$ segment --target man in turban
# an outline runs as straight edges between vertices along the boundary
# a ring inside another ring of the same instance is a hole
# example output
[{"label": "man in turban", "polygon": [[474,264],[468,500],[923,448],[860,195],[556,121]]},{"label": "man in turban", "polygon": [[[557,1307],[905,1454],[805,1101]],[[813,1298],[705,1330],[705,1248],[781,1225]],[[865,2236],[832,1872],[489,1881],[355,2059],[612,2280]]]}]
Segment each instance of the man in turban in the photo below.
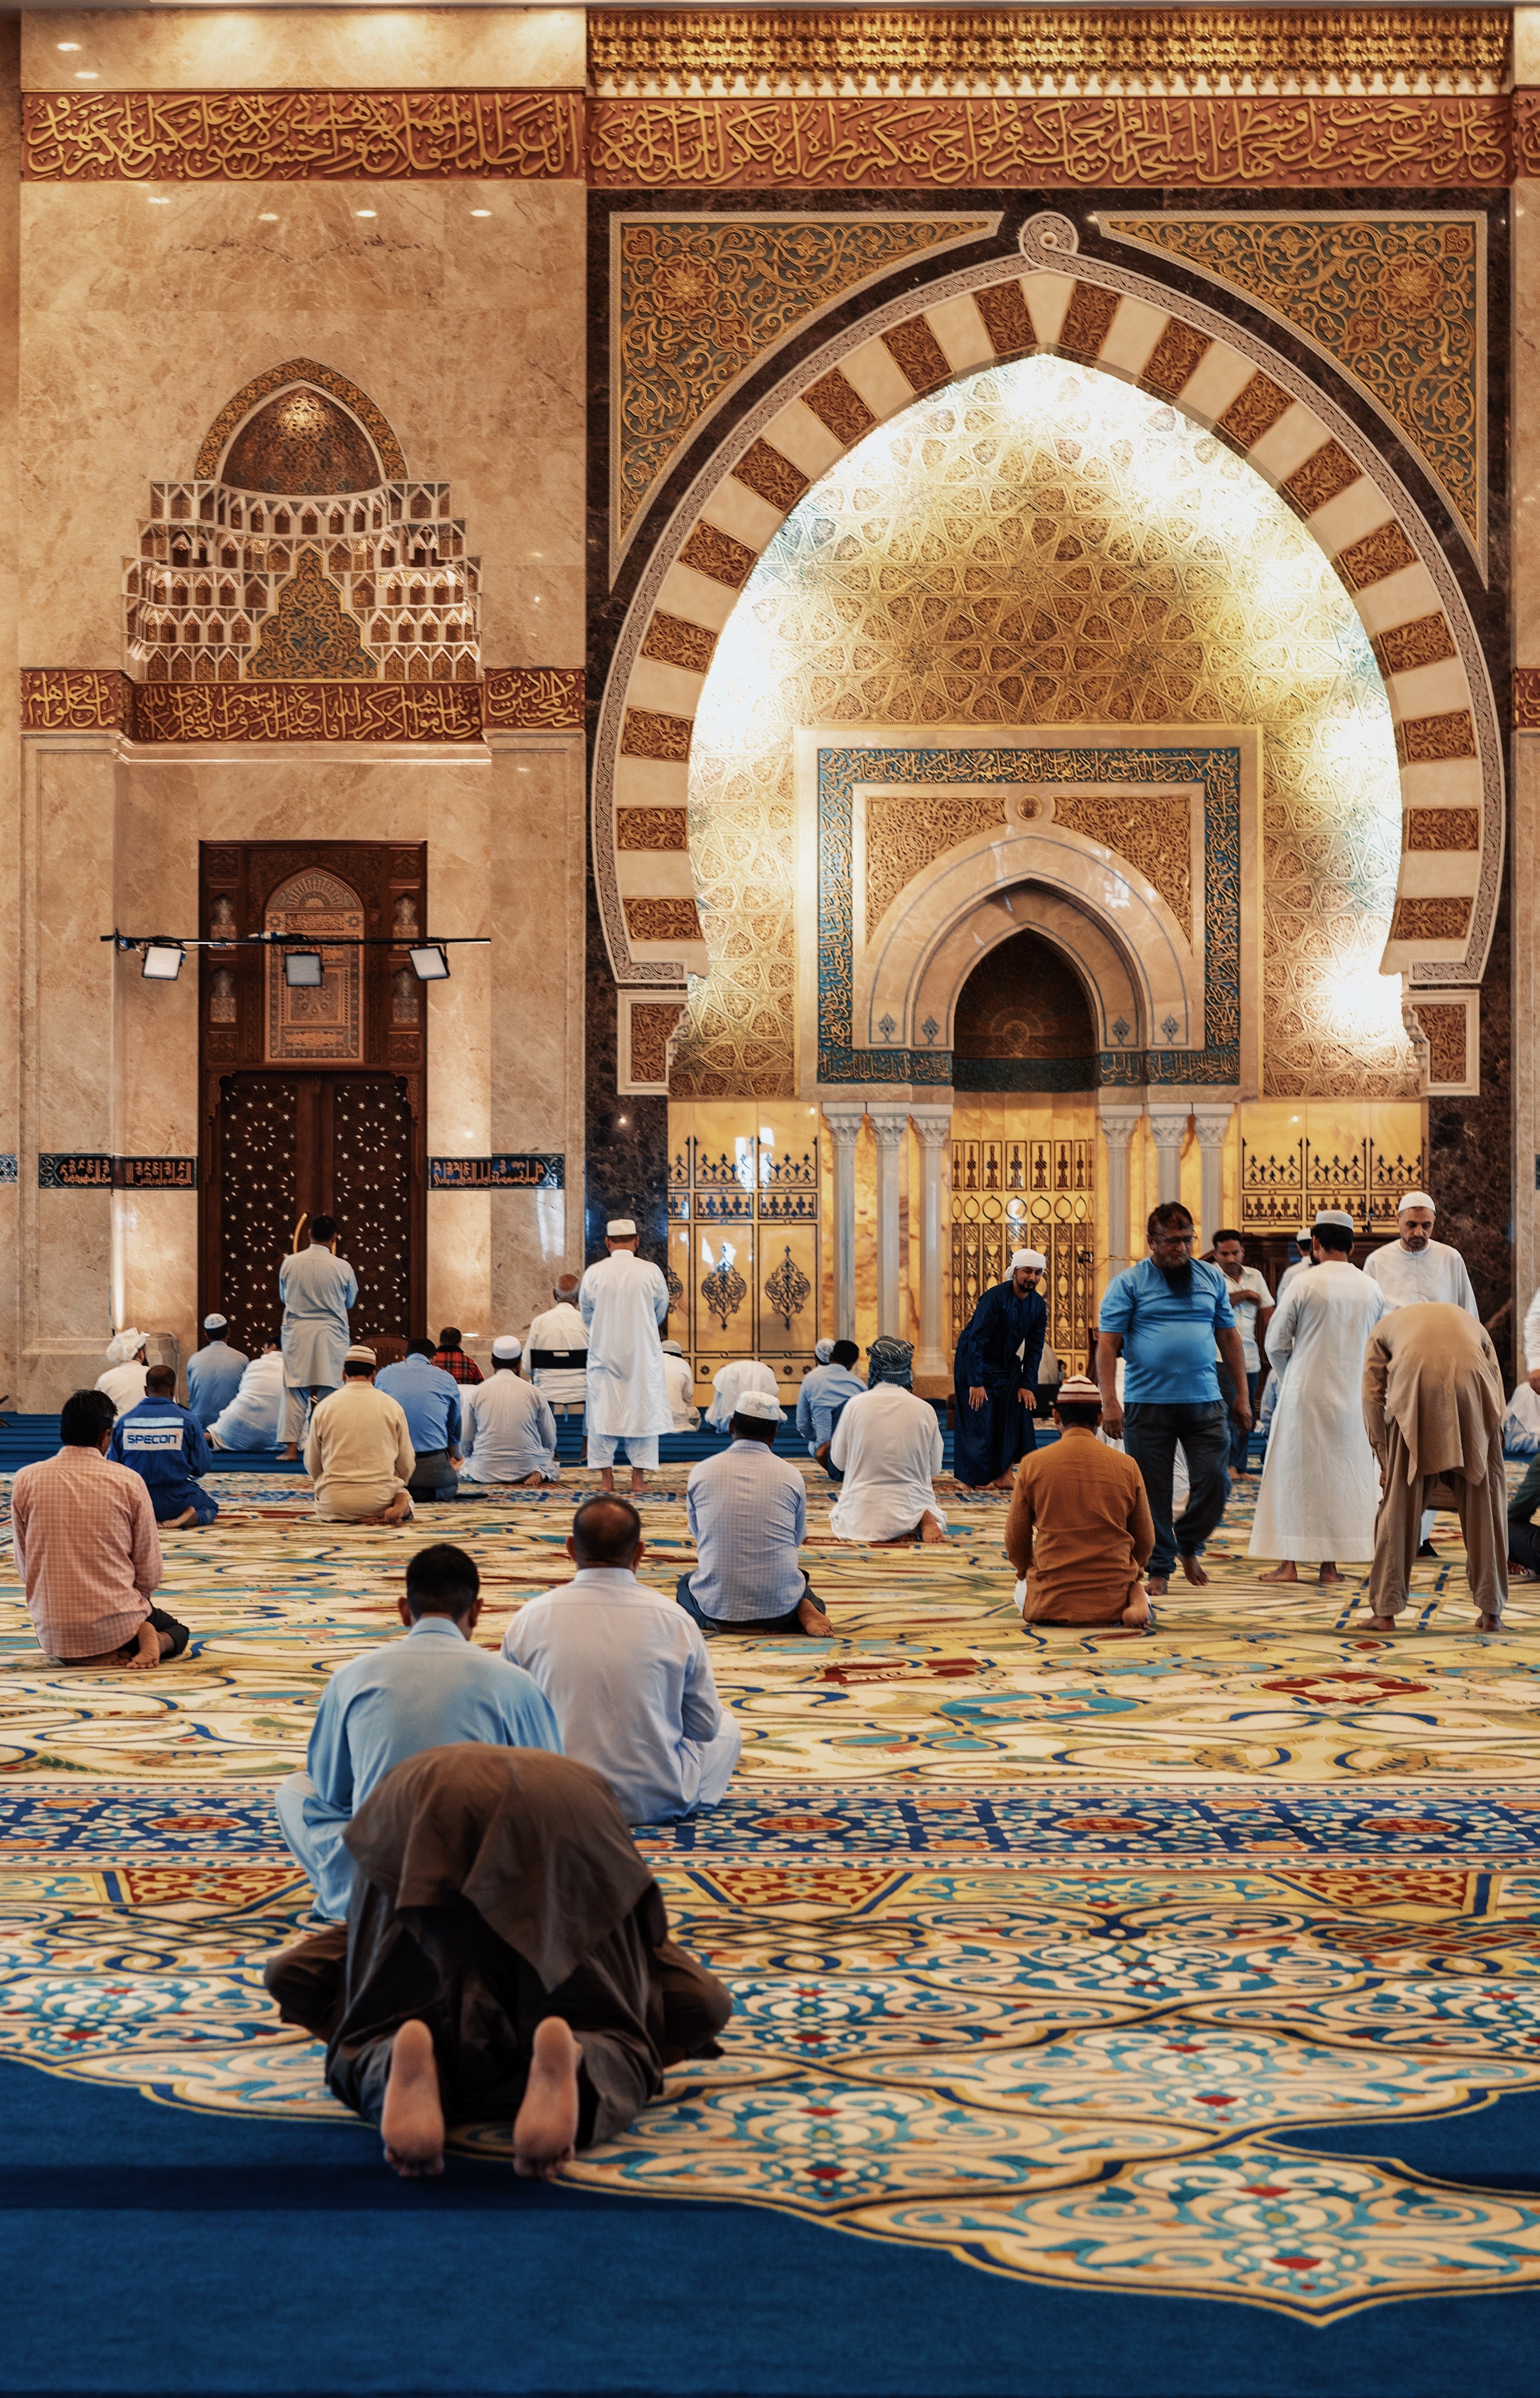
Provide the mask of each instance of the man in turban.
[{"label": "man in turban", "polygon": [[1467,1579],[1483,1632],[1498,1630],[1507,1589],[1507,1505],[1500,1432],[1506,1400],[1495,1352],[1488,1335],[1473,1316],[1452,1302],[1429,1301],[1397,1307],[1370,1331],[1363,1372],[1363,1420],[1384,1479],[1368,1589],[1372,1629],[1388,1633],[1406,1606],[1423,1513],[1431,1506],[1453,1507],[1460,1517]]},{"label": "man in turban", "polygon": [[955,1413],[954,1470],[958,1483],[969,1488],[1011,1488],[1018,1461],[1035,1447],[1036,1380],[1047,1332],[1047,1308],[1039,1287],[1047,1262],[1040,1252],[1021,1247],[1012,1254],[1008,1278],[983,1292],[957,1347],[954,1364]]},{"label": "man in turban", "polygon": [[833,1431],[829,1461],[843,1477],[839,1498],[831,1514],[831,1530],[841,1539],[884,1545],[918,1537],[928,1544],[945,1540],[945,1517],[932,1485],[944,1462],[942,1435],[935,1408],[912,1392],[912,1343],[883,1335],[868,1348],[868,1388],[848,1400]]}]

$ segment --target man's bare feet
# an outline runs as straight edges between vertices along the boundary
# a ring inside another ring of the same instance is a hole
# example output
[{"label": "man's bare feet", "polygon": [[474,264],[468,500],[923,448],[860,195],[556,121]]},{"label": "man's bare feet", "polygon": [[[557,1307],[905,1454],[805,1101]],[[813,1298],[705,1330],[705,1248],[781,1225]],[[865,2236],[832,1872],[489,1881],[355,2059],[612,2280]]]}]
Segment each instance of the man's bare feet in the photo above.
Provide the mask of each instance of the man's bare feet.
[{"label": "man's bare feet", "polygon": [[835,1637],[832,1623],[809,1593],[799,1601],[797,1611],[799,1622],[802,1627],[811,1637],[828,1638]]},{"label": "man's bare feet", "polygon": [[1147,1595],[1151,1597],[1162,1597],[1167,1596],[1169,1588],[1169,1577],[1161,1575],[1148,1577],[1146,1584]]},{"label": "man's bare feet", "polygon": [[644,1492],[647,1487],[645,1472],[632,1468],[630,1478],[630,1495],[634,1497]]},{"label": "man's bare feet", "polygon": [[385,2160],[401,2177],[430,2177],[442,2174],[445,2125],[431,2034],[426,2025],[413,2018],[401,2026],[395,2038],[381,2123]]},{"label": "man's bare feet", "polygon": [[515,2173],[521,2176],[553,2178],[574,2153],[579,2110],[578,2068],[582,2052],[564,2019],[551,2015],[537,2025],[526,2092],[515,2122],[513,2135]]},{"label": "man's bare feet", "polygon": [[944,1544],[945,1537],[944,1528],[937,1518],[927,1513],[922,1516],[920,1527],[920,1538],[923,1544]]},{"label": "man's bare feet", "polygon": [[1341,1584],[1344,1578],[1333,1560],[1322,1560],[1318,1569],[1317,1581],[1321,1585]]},{"label": "man's bare feet", "polygon": [[1491,1613],[1482,1613],[1478,1617],[1476,1628],[1484,1633],[1495,1633],[1501,1629],[1501,1618]]},{"label": "man's bare feet", "polygon": [[1384,1635],[1393,1634],[1396,1628],[1396,1619],[1392,1617],[1380,1617],[1371,1615],[1368,1620],[1368,1628],[1373,1632]]},{"label": "man's bare feet", "polygon": [[1196,1556],[1179,1555],[1179,1562],[1185,1578],[1189,1583],[1195,1586],[1203,1586],[1209,1584],[1209,1577]]},{"label": "man's bare feet", "polygon": [[1277,1583],[1292,1583],[1298,1581],[1297,1568],[1292,1560],[1286,1560],[1271,1571],[1258,1576],[1259,1582]]},{"label": "man's bare feet", "polygon": [[610,1467],[601,1468],[601,1489],[605,1491],[613,1493],[615,1488],[614,1472]]},{"label": "man's bare feet", "polygon": [[1147,1627],[1152,1621],[1150,1609],[1144,1590],[1141,1588],[1132,1596],[1120,1619],[1124,1624],[1132,1627]]},{"label": "man's bare feet", "polygon": [[192,1528],[197,1521],[196,1511],[194,1506],[190,1505],[176,1517],[169,1519],[158,1528],[162,1530],[171,1530]]},{"label": "man's bare feet", "polygon": [[297,1445],[290,1443],[286,1446],[282,1453],[285,1462],[298,1462],[299,1452]]}]

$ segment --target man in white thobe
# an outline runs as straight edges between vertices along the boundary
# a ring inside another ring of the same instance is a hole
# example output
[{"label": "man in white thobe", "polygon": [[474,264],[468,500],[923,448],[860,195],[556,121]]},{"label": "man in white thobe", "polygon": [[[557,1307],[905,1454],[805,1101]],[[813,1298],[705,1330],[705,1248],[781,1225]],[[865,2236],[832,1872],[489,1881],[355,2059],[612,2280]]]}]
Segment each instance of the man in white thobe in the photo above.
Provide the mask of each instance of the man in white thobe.
[{"label": "man in white thobe", "polygon": [[563,1273],[553,1287],[553,1306],[533,1319],[524,1340],[533,1383],[552,1409],[583,1408],[586,1404],[588,1330],[578,1307],[579,1277]]},{"label": "man in white thobe", "polygon": [[285,1456],[294,1461],[307,1413],[342,1384],[344,1362],[350,1343],[348,1312],[358,1300],[358,1286],[353,1268],[335,1255],[338,1229],[335,1219],[324,1214],[312,1219],[309,1246],[284,1259],[279,1274],[279,1295],[284,1310],[280,1339],[287,1394]]},{"label": "man in white thobe", "polygon": [[694,1400],[694,1374],[678,1340],[669,1340],[662,1343],[664,1365],[671,1410],[671,1428],[676,1434],[692,1431],[697,1428],[701,1417]]},{"label": "man in white thobe", "polygon": [[713,1399],[706,1413],[705,1421],[716,1430],[726,1431],[729,1427],[739,1398],[745,1391],[760,1391],[772,1397],[777,1396],[777,1386],[774,1370],[767,1364],[752,1359],[732,1360],[718,1369],[713,1378]]},{"label": "man in white thobe", "polygon": [[637,1229],[632,1219],[616,1219],[606,1225],[606,1259],[588,1267],[579,1288],[578,1308],[588,1337],[587,1424],[588,1463],[599,1467],[603,1490],[615,1489],[614,1465],[617,1442],[626,1445],[633,1495],[645,1488],[645,1473],[657,1467],[657,1437],[673,1427],[658,1330],[669,1313],[669,1286],[657,1266],[637,1256]]},{"label": "man in white thobe", "polygon": [[522,1346],[515,1336],[500,1336],[492,1342],[493,1373],[488,1380],[462,1391],[463,1439],[466,1454],[461,1478],[477,1483],[517,1483],[528,1488],[560,1478],[555,1418],[544,1394],[522,1380],[518,1367]]},{"label": "man in white thobe", "polygon": [[98,1378],[95,1387],[110,1395],[120,1417],[141,1403],[145,1396],[148,1367],[146,1338],[137,1327],[128,1327],[115,1336],[107,1350],[107,1369]]},{"label": "man in white thobe", "polygon": [[848,1400],[832,1433],[831,1462],[843,1475],[839,1497],[831,1514],[831,1530],[840,1539],[886,1545],[918,1536],[927,1544],[944,1541],[946,1519],[932,1485],[944,1462],[943,1437],[935,1409],[912,1393],[912,1344],[884,1335],[870,1346],[868,1389]]},{"label": "man in white thobe", "polygon": [[[1463,1258],[1455,1248],[1432,1237],[1437,1214],[1432,1198],[1424,1192],[1409,1192],[1398,1203],[1398,1240],[1370,1254],[1363,1268],[1384,1291],[1388,1310],[1419,1302],[1456,1304],[1479,1322],[1479,1309]],[[1434,1559],[1439,1555],[1430,1543],[1435,1513],[1428,1511],[1423,1518],[1418,1556]]]},{"label": "man in white thobe", "polygon": [[237,1392],[210,1425],[209,1436],[213,1448],[234,1451],[277,1448],[282,1436],[286,1399],[282,1352],[270,1343],[244,1370]]},{"label": "man in white thobe", "polygon": [[502,1657],[530,1674],[556,1713],[565,1756],[592,1768],[611,1785],[628,1825],[671,1821],[721,1801],[742,1748],[741,1731],[721,1704],[704,1636],[683,1608],[638,1581],[636,1569],[645,1555],[639,1516],[624,1498],[596,1494],[578,1507],[566,1550],[579,1570],[567,1584],[525,1602],[503,1638]]},{"label": "man in white thobe", "polygon": [[1314,1270],[1292,1284],[1274,1314],[1266,1340],[1269,1356],[1289,1366],[1278,1392],[1249,1554],[1284,1560],[1262,1582],[1294,1583],[1300,1562],[1316,1562],[1321,1584],[1342,1582],[1337,1560],[1371,1557],[1380,1486],[1377,1464],[1363,1424],[1361,1381],[1368,1336],[1386,1310],[1383,1291],[1350,1260],[1356,1227],[1345,1211],[1322,1211],[1312,1231]]}]

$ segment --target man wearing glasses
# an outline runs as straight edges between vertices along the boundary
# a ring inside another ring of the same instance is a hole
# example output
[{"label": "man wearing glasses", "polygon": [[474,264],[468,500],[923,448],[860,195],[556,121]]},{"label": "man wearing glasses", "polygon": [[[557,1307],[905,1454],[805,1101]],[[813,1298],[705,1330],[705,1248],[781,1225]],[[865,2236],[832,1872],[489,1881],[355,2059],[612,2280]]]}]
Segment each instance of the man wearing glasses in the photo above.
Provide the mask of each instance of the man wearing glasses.
[{"label": "man wearing glasses", "polygon": [[[1250,1430],[1251,1416],[1242,1345],[1222,1270],[1193,1258],[1195,1229],[1191,1214],[1178,1202],[1158,1206],[1147,1219],[1148,1258],[1113,1279],[1101,1305],[1096,1364],[1106,1435],[1120,1436],[1142,1475],[1156,1534],[1146,1584],[1152,1597],[1164,1595],[1178,1559],[1187,1582],[1198,1586],[1208,1581],[1199,1554],[1223,1516],[1229,1492],[1229,1430],[1216,1370],[1216,1347],[1236,1394],[1229,1412],[1237,1430]],[[1189,1504],[1172,1526],[1173,1455],[1179,1443],[1185,1454],[1190,1480]],[[1125,1389],[1120,1398],[1115,1383],[1119,1354],[1125,1361]]]},{"label": "man wearing glasses", "polygon": [[983,1292],[957,1348],[954,1363],[955,1410],[954,1473],[958,1484],[970,1489],[1012,1487],[1019,1459],[1035,1447],[1036,1379],[1047,1330],[1047,1307],[1039,1289],[1046,1259],[1036,1250],[1019,1249],[1011,1256],[1009,1279]]}]

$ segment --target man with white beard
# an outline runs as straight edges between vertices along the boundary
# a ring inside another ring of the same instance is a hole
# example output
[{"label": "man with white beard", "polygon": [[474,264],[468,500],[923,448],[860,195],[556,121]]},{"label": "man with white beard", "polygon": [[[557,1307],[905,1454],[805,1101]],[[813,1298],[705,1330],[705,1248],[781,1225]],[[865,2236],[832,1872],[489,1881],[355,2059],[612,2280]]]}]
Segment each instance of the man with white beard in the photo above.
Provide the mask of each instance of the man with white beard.
[{"label": "man with white beard", "polygon": [[1351,1262],[1355,1226],[1345,1210],[1318,1213],[1312,1233],[1314,1270],[1290,1285],[1272,1319],[1267,1340],[1269,1357],[1289,1366],[1281,1381],[1257,1504],[1250,1555],[1284,1560],[1263,1582],[1287,1583],[1298,1582],[1297,1563],[1315,1562],[1322,1585],[1343,1581],[1337,1560],[1371,1557],[1380,1478],[1363,1420],[1361,1381],[1367,1340],[1387,1306],[1382,1289]]}]

